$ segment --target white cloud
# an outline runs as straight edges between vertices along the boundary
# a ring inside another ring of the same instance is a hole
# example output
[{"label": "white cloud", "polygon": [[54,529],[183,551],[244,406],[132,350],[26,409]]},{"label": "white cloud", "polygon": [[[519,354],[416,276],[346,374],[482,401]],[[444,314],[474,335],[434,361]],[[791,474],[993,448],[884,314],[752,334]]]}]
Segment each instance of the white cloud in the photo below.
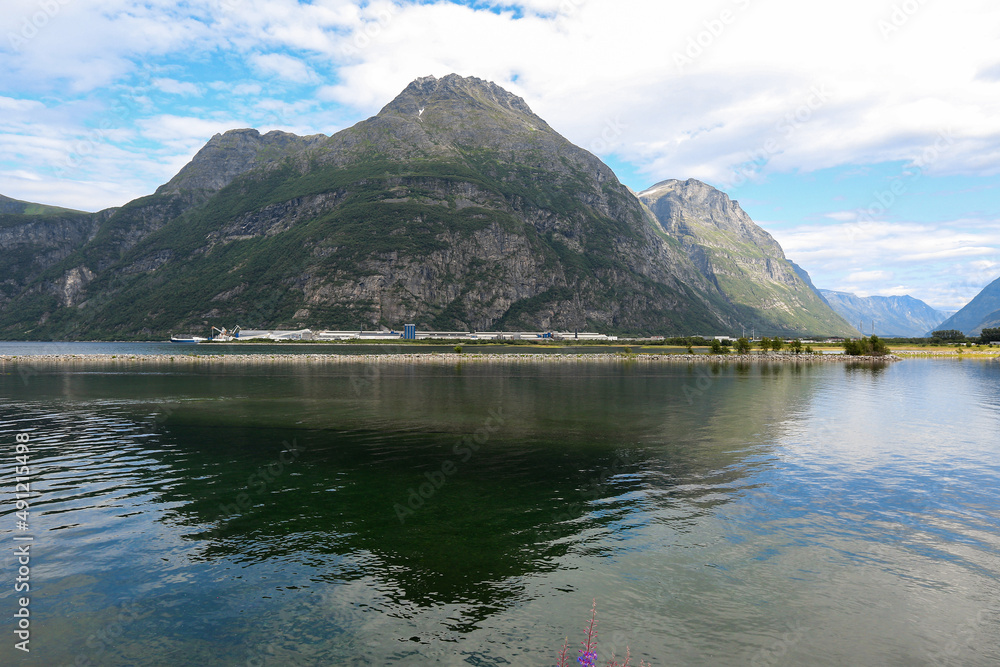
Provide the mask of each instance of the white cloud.
[{"label": "white cloud", "polygon": [[[997,173],[1000,163],[1000,97],[995,93],[998,37],[992,29],[1000,15],[994,3],[962,0],[945,5],[927,4],[887,39],[879,28],[889,9],[865,0],[843,0],[835,9],[783,0],[761,3],[739,0],[712,5],[660,0],[625,0],[616,4],[591,0],[527,0],[490,3],[500,14],[448,2],[360,3],[343,0],[303,3],[288,0],[230,0],[202,5],[178,5],[167,0],[107,0],[98,12],[85,3],[65,3],[11,55],[12,84],[65,80],[73,90],[93,90],[136,70],[132,59],[169,55],[182,57],[223,47],[262,73],[296,83],[326,83],[321,97],[353,106],[362,115],[374,112],[416,76],[457,72],[489,78],[518,92],[558,129],[580,145],[601,147],[639,165],[652,181],[681,176],[728,184],[754,156],[762,158],[752,173],[815,169],[844,164],[916,159],[941,130],[953,129],[956,149],[931,166],[939,173]],[[37,1],[10,0],[1,26],[16,34],[38,9]],[[619,119],[627,129],[613,142],[597,143],[608,120]],[[159,79],[170,93],[196,94],[190,83],[174,85]]]},{"label": "white cloud", "polygon": [[37,110],[45,107],[42,103],[35,100],[17,99],[9,97],[0,96],[0,111],[9,112],[20,112]]},{"label": "white cloud", "polygon": [[889,271],[874,270],[872,271],[859,271],[851,273],[843,281],[850,283],[882,282],[894,279],[894,274]]},{"label": "white cloud", "polygon": [[285,81],[297,83],[307,83],[315,80],[316,76],[310,67],[300,59],[283,54],[275,53],[252,55],[249,59],[251,64],[259,71],[266,76],[275,76]]},{"label": "white cloud", "polygon": [[148,60],[171,53],[183,52],[192,55],[217,43],[210,28],[203,20],[205,15],[191,5],[179,5],[169,0],[104,0],[98,6],[85,2],[66,2],[40,3],[36,0],[7,0],[0,21],[0,36],[7,36],[0,43],[0,49],[5,50],[5,77],[11,85],[28,91],[58,86],[63,92],[80,93],[101,88],[136,70],[133,59]]},{"label": "white cloud", "polygon": [[989,275],[993,275],[995,273],[1000,273],[1000,262],[989,260],[980,260],[978,261],[970,262],[969,266],[975,270],[985,272]]},{"label": "white cloud", "polygon": [[825,217],[841,222],[855,221],[858,217],[857,211],[838,211],[825,214]]},{"label": "white cloud", "polygon": [[242,96],[255,96],[260,95],[263,90],[263,86],[258,83],[254,83],[246,82],[233,85],[228,82],[213,82],[211,85],[214,89],[227,91],[233,95]]},{"label": "white cloud", "polygon": [[[944,6],[928,4],[887,39],[878,28],[888,9],[864,0],[844,0],[836,9],[781,0],[764,3],[735,0],[710,6],[660,0],[624,0],[618,4],[588,0],[527,0],[490,3],[500,14],[447,2],[361,3],[333,0],[306,4],[287,0],[225,0],[195,9],[166,1],[109,0],[99,13],[83,3],[68,3],[13,56],[13,81],[63,80],[79,91],[101,86],[135,70],[131,58],[199,53],[225,48],[264,75],[294,83],[320,83],[319,98],[352,106],[360,118],[377,110],[417,76],[455,72],[492,79],[524,96],[536,111],[571,140],[637,164],[652,182],[669,177],[694,177],[723,185],[741,177],[758,178],[772,171],[807,171],[838,165],[918,158],[942,131],[952,129],[955,148],[930,165],[933,173],[996,173],[1000,168],[1000,100],[990,74],[997,66],[998,36],[988,27],[1000,20],[1000,8],[986,2],[964,0]],[[38,8],[33,1],[14,0],[5,20],[13,28]],[[163,91],[195,95],[194,85],[158,78]],[[613,142],[600,141],[607,122],[615,120],[626,129]]]},{"label": "white cloud", "polygon": [[149,193],[141,180],[135,178],[112,181],[105,180],[61,179],[56,181],[57,188],[53,188],[52,176],[21,172],[13,173],[0,171],[0,177],[6,185],[9,196],[25,201],[37,202],[79,210],[95,211],[107,208],[107,201],[117,201],[126,202]]},{"label": "white cloud", "polygon": [[162,92],[169,94],[192,96],[200,94],[200,88],[192,82],[183,82],[167,78],[157,78],[152,81],[153,85]]},{"label": "white cloud", "polygon": [[954,247],[928,249],[922,252],[898,254],[898,261],[907,262],[922,262],[967,257],[992,256],[997,254],[997,248],[989,246],[959,245],[963,240],[960,239],[947,239]]},{"label": "white cloud", "polygon": [[[238,120],[230,118],[209,119],[171,115],[161,115],[139,121],[140,134],[143,138],[157,143],[165,148],[165,153],[171,156],[171,163],[175,164],[179,161],[181,166],[215,134],[247,126]],[[172,173],[166,176],[168,180]]]},{"label": "white cloud", "polygon": [[[370,24],[358,25],[341,44],[352,56],[338,69],[340,81],[322,90],[322,98],[354,106],[364,113],[374,112],[416,76],[456,72],[490,78],[524,96],[536,111],[577,144],[592,145],[609,119],[619,118],[629,129],[608,150],[640,165],[653,181],[668,177],[691,176],[717,183],[732,182],[736,168],[756,155],[767,157],[759,171],[813,170],[843,164],[917,159],[942,131],[954,130],[955,150],[931,165],[929,173],[995,173],[999,165],[1000,105],[992,83],[977,78],[979,71],[996,63],[997,38],[988,27],[1000,10],[980,1],[925,8],[888,43],[876,28],[886,9],[863,0],[839,2],[836,11],[787,1],[766,3],[732,2],[713,7],[659,0],[633,0],[621,3],[580,2],[571,12],[559,12],[560,2],[495,2],[493,6],[528,9],[523,19],[447,3],[406,4],[373,31]],[[692,41],[704,43],[685,68],[678,68],[674,56],[687,54]],[[718,29],[722,9],[731,11],[732,20]]]}]

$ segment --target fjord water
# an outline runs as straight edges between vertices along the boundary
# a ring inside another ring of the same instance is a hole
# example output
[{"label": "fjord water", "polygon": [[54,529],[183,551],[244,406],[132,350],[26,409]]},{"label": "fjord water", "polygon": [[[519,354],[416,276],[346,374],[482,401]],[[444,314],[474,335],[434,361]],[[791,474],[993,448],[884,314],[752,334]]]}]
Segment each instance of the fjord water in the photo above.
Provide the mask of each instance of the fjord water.
[{"label": "fjord water", "polygon": [[24,431],[31,435],[31,654],[16,652],[11,631],[0,645],[0,665],[552,665],[564,637],[569,636],[574,657],[593,598],[598,604],[600,665],[627,646],[656,665],[995,665],[1000,656],[1000,363],[916,360],[875,367],[834,363],[727,365],[659,363],[278,364],[249,368],[136,365],[133,369],[31,365],[0,375],[0,436],[5,444],[0,532],[4,544],[0,604],[9,629],[16,606],[14,542],[13,438]]}]

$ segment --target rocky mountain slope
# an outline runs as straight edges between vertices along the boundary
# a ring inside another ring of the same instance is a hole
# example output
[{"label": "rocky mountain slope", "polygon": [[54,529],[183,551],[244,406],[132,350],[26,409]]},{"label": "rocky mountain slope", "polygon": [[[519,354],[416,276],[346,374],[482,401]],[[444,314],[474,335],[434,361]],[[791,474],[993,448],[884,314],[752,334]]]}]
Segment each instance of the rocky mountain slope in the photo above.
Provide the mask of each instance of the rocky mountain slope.
[{"label": "rocky mountain slope", "polygon": [[[37,289],[42,276],[72,255],[95,236],[102,224],[114,211],[109,211],[102,214],[43,212],[64,210],[54,207],[18,202],[20,211],[32,210],[41,211],[37,214],[21,213],[0,213],[0,313],[5,313],[13,300],[21,304],[30,289]],[[87,280],[90,272],[68,272],[66,279],[49,285],[52,298],[66,300],[67,291],[73,292],[80,280]]]},{"label": "rocky mountain slope", "polygon": [[1000,277],[985,287],[977,296],[964,307],[952,316],[934,328],[936,330],[960,330],[970,336],[978,336],[984,328],[993,328],[1000,325]]},{"label": "rocky mountain slope", "polygon": [[654,214],[664,235],[677,240],[703,276],[714,284],[739,314],[738,319],[749,334],[752,327],[759,334],[853,336],[859,333],[824,302],[801,269],[786,259],[779,244],[724,193],[700,181],[665,180],[637,195]]},{"label": "rocky mountain slope", "polygon": [[819,290],[824,298],[836,312],[849,322],[857,324],[864,323],[865,333],[871,333],[871,326],[874,321],[874,334],[885,337],[923,337],[929,330],[936,329],[949,315],[937,310],[922,301],[908,295],[884,297],[880,296],[860,297],[850,293],[827,290]]},{"label": "rocky mountain slope", "polygon": [[522,99],[487,81],[453,75],[417,79],[375,116],[329,137],[238,129],[213,137],[188,165],[153,194],[100,214],[45,215],[32,222],[18,215],[0,218],[0,230],[9,229],[8,246],[20,248],[21,258],[5,266],[0,335],[6,338],[155,338],[182,332],[205,333],[212,325],[254,328],[398,328],[410,321],[425,329],[587,329],[621,333],[680,335],[749,331],[830,334],[851,332],[793,272],[776,243],[723,195],[693,181],[670,197],[645,194],[660,222],[597,157],[571,144],[528,108]]}]

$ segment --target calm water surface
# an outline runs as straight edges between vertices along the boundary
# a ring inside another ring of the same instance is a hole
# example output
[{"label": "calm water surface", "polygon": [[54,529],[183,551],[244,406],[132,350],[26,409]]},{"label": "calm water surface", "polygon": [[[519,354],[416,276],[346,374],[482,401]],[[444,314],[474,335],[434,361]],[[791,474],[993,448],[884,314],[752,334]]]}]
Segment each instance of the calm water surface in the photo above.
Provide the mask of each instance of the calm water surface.
[{"label": "calm water surface", "polygon": [[[183,370],[145,365],[135,374],[75,367],[71,373],[32,366],[0,376],[0,439],[2,443],[0,609],[8,620],[16,609],[14,535],[32,535],[30,655],[15,651],[11,620],[0,642],[0,665],[552,665],[564,637],[578,641],[593,598],[598,601],[600,664],[626,647],[657,665],[994,665],[1000,662],[1000,363],[915,360],[884,367],[757,365],[495,364],[307,367]],[[31,433],[30,531],[16,531],[13,444],[16,433]]]}]

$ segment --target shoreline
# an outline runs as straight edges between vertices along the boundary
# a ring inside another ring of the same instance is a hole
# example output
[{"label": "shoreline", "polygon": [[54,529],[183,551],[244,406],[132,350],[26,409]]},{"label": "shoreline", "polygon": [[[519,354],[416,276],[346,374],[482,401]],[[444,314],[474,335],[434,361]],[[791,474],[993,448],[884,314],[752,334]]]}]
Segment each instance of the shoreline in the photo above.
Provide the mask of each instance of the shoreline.
[{"label": "shoreline", "polygon": [[906,349],[894,351],[893,354],[908,358],[932,357],[943,358],[992,359],[1000,358],[1000,350],[982,351],[983,350],[964,351],[960,352],[956,350],[921,350]]},{"label": "shoreline", "polygon": [[644,363],[648,364],[663,363],[854,363],[883,364],[903,360],[894,354],[879,357],[813,354],[750,354],[746,355],[589,353],[559,354],[517,353],[499,354],[483,353],[425,352],[420,353],[386,354],[244,354],[193,355],[149,354],[65,354],[43,355],[0,355],[0,368],[25,364],[70,365],[94,364],[101,365],[164,364],[168,365],[209,366],[255,365],[289,363],[304,364],[342,364],[359,363],[404,364],[435,363],[440,364],[471,363],[568,363],[591,362]]}]

